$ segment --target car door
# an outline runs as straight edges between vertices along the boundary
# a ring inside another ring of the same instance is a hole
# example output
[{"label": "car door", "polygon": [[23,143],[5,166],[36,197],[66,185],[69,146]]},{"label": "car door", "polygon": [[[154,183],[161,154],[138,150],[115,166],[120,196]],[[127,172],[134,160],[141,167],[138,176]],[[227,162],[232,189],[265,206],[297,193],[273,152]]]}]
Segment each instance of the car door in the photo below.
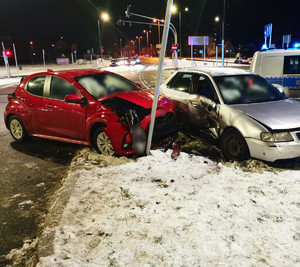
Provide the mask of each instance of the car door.
[{"label": "car door", "polygon": [[189,94],[191,90],[193,78],[194,73],[184,72],[178,72],[167,84],[165,88],[163,90],[163,94],[169,98],[176,106],[177,110],[177,114],[178,118],[184,122],[184,121],[188,120],[189,114]]},{"label": "car door", "polygon": [[42,125],[43,121],[44,105],[44,92],[46,77],[46,75],[38,75],[40,76],[35,76],[30,79],[26,84],[24,88],[25,90],[21,90],[20,96],[18,97],[21,104],[25,106],[27,111],[25,118],[26,119],[25,123],[28,128],[27,130],[32,134],[44,134],[45,130]]},{"label": "car door", "polygon": [[69,103],[63,100],[66,95],[75,94],[79,95],[83,97],[79,90],[73,86],[70,82],[60,77],[56,76],[49,76],[50,81],[48,86],[46,90],[46,96],[44,104],[45,106],[45,114],[44,118],[47,129],[47,134],[51,136],[72,139],[79,140],[81,141],[86,140],[86,111],[87,105],[83,104],[75,103]]},{"label": "car door", "polygon": [[193,82],[193,86],[191,88],[191,93],[189,96],[189,107],[190,115],[189,120],[192,125],[203,128],[218,128],[218,116],[217,107],[214,106],[219,103],[219,101],[213,85],[210,80],[206,75],[202,74],[195,74]]}]

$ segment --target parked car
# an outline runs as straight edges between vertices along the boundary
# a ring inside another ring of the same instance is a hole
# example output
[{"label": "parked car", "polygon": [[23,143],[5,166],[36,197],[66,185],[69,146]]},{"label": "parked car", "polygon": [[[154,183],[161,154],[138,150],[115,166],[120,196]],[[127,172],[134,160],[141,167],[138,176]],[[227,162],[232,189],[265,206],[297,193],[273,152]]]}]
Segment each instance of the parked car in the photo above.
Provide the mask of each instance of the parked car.
[{"label": "parked car", "polygon": [[281,159],[295,158],[300,157],[300,102],[288,99],[264,79],[256,74],[244,70],[231,68],[204,68],[202,69],[185,69],[177,71],[162,84],[161,93],[170,99],[177,107],[178,118],[184,123],[208,130],[218,140],[224,156],[227,160],[245,160],[251,157],[271,162]]},{"label": "parked car", "polygon": [[120,66],[129,66],[134,65],[136,64],[135,60],[127,57],[123,58],[119,58],[117,62],[117,65]]},{"label": "parked car", "polygon": [[263,77],[277,88],[283,92],[286,97],[300,100],[300,49],[275,49],[271,50],[265,50],[254,53],[253,59],[251,63],[250,70]]},{"label": "parked car", "polygon": [[250,64],[250,58],[244,57],[237,57],[234,62],[234,63],[243,64]]},{"label": "parked car", "polygon": [[116,59],[112,59],[110,63],[110,67],[113,67],[118,66],[117,61]]},{"label": "parked car", "polygon": [[[32,75],[25,78],[16,89],[14,93],[8,96],[9,102],[6,107],[4,116],[6,126],[10,131],[13,138],[19,142],[25,141],[28,136],[33,136],[91,146],[93,145],[99,152],[108,155],[116,154],[121,155],[126,155],[134,153],[144,153],[145,145],[153,99],[153,91],[142,88],[126,78],[110,72],[101,72],[91,69],[87,70],[49,71]],[[153,141],[176,134],[175,106],[165,97],[159,96],[158,106],[153,137]]]}]

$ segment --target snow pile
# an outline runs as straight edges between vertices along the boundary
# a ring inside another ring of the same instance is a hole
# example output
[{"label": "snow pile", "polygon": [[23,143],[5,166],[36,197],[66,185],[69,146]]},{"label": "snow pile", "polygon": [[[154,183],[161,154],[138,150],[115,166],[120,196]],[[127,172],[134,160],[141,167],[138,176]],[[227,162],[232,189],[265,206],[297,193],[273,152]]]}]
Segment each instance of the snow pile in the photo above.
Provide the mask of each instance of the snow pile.
[{"label": "snow pile", "polygon": [[15,78],[1,78],[0,81],[0,87],[3,86],[12,84],[16,84],[20,82],[21,78],[19,77]]},{"label": "snow pile", "polygon": [[270,172],[258,173],[244,172],[238,167],[228,167],[199,156],[182,153],[176,161],[170,159],[170,152],[152,151],[152,155],[122,165],[110,167],[97,167],[95,161],[84,157],[79,157],[73,162],[72,171],[67,179],[77,179],[77,183],[55,231],[54,246],[54,255],[40,258],[39,266],[214,266],[218,265],[243,266],[269,265],[274,266],[294,266],[300,263],[300,177],[297,171]]}]

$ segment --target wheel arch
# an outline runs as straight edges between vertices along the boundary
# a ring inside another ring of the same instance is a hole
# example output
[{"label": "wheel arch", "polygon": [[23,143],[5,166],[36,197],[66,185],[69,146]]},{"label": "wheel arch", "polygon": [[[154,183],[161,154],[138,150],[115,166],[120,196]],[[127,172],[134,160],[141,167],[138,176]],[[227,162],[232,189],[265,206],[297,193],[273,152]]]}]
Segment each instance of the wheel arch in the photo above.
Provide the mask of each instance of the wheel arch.
[{"label": "wheel arch", "polygon": [[89,142],[92,146],[93,145],[92,142],[95,131],[100,127],[106,128],[104,127],[108,126],[104,123],[102,122],[95,122],[91,127],[89,133]]}]

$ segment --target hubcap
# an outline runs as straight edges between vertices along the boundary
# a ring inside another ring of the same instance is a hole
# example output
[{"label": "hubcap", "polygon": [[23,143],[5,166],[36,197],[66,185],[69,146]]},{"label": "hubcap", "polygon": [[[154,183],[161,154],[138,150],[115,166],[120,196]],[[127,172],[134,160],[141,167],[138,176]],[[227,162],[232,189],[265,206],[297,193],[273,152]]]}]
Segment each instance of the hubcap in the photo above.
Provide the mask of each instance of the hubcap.
[{"label": "hubcap", "polygon": [[104,132],[101,132],[97,137],[97,146],[100,152],[105,155],[113,155],[114,153],[113,147],[109,138]]},{"label": "hubcap", "polygon": [[14,119],[11,122],[10,127],[12,135],[17,139],[21,139],[23,135],[23,130],[22,126],[18,120]]}]

